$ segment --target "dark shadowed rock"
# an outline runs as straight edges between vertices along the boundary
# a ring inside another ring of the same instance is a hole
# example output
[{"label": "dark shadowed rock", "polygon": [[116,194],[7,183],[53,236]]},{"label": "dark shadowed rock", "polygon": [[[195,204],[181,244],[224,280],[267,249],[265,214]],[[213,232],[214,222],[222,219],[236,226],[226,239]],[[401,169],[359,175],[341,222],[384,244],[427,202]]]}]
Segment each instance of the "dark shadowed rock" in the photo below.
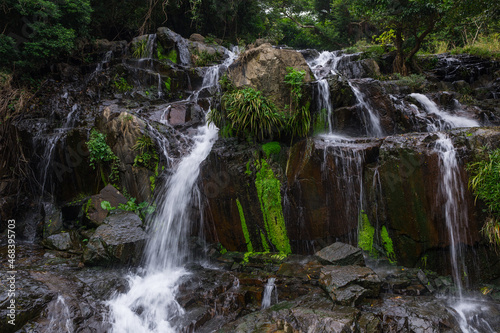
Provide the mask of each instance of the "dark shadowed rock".
[{"label": "dark shadowed rock", "polygon": [[118,207],[119,204],[126,204],[127,200],[116,188],[111,185],[108,185],[100,191],[100,193],[91,197],[84,208],[87,218],[93,225],[98,226],[102,224],[108,215],[109,211],[102,208],[100,204],[104,201],[108,201],[112,207]]},{"label": "dark shadowed rock", "polygon": [[368,267],[354,266],[324,266],[321,271],[319,282],[328,293],[333,301],[338,304],[345,305],[353,305],[358,304],[366,297],[377,297],[380,291],[381,281],[375,272]]},{"label": "dark shadowed rock", "polygon": [[52,235],[43,240],[43,245],[48,248],[60,251],[68,251],[77,253],[81,253],[82,249],[80,241],[78,235],[76,231],[69,231],[71,232],[66,232]]},{"label": "dark shadowed rock", "polygon": [[90,239],[84,253],[84,262],[90,264],[99,264],[103,265],[110,264],[133,264],[138,262],[142,255],[142,251],[148,236],[143,229],[141,220],[135,213],[123,211],[120,211],[109,216],[100,227],[98,227]]},{"label": "dark shadowed rock", "polygon": [[365,264],[363,254],[361,249],[351,246],[351,245],[339,242],[336,242],[331,245],[324,248],[315,254],[324,262],[328,264],[338,265],[340,266],[355,265],[364,266]]}]

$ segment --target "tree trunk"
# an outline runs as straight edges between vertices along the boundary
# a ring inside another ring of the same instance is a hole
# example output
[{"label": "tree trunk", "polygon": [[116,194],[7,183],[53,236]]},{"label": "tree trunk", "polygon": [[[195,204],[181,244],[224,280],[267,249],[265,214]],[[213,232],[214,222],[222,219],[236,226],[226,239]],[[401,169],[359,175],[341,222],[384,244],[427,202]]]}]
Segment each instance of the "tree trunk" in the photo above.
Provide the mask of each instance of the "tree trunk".
[{"label": "tree trunk", "polygon": [[396,72],[404,76],[408,76],[408,70],[406,64],[406,58],[404,54],[403,45],[402,34],[402,30],[399,28],[397,28],[396,31],[395,45],[396,49],[396,58],[394,59],[393,66],[393,72]]}]

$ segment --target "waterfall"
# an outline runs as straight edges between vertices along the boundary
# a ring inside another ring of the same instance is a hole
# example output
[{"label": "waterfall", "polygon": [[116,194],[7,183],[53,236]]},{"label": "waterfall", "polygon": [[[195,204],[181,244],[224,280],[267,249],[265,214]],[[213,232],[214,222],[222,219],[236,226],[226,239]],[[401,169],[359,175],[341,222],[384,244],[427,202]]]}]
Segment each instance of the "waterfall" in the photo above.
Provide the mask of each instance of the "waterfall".
[{"label": "waterfall", "polygon": [[49,315],[48,318],[50,321],[48,326],[46,330],[47,333],[70,333],[74,332],[73,322],[69,307],[65,304],[65,299],[62,295],[58,295],[57,300],[49,305],[48,311]]},{"label": "waterfall", "polygon": [[[189,273],[183,267],[189,257],[188,240],[192,222],[199,216],[199,212],[193,209],[193,203],[201,198],[197,184],[201,163],[206,159],[217,137],[218,129],[212,125],[205,125],[198,128],[192,139],[193,143],[190,153],[183,158],[177,165],[173,174],[159,191],[157,202],[157,210],[153,219],[148,225],[148,232],[151,236],[146,246],[144,262],[143,274],[129,276],[128,280],[130,288],[128,292],[116,295],[107,303],[110,309],[109,321],[112,325],[112,332],[121,333],[161,332],[170,333],[178,332],[180,328],[176,327],[175,323],[185,312],[176,300],[179,279]],[[212,87],[218,88],[219,67],[228,66],[237,56],[228,50],[229,56],[222,65],[210,67],[203,80],[202,89]],[[198,99],[199,90],[187,99],[194,102]],[[166,151],[166,144],[160,146]]]},{"label": "waterfall", "polygon": [[309,66],[313,72],[317,80],[321,80],[330,74],[338,74],[337,69],[339,63],[342,58],[344,58],[344,55],[337,52],[322,51],[318,57],[308,62]]},{"label": "waterfall", "polygon": [[332,106],[330,96],[330,88],[327,79],[322,79],[317,82],[317,101],[318,109],[322,112],[326,110],[327,121],[328,125],[328,133],[333,133],[332,114]]},{"label": "waterfall", "polygon": [[466,277],[467,273],[464,258],[464,254],[462,250],[461,227],[467,223],[467,204],[465,201],[465,195],[464,191],[465,185],[461,180],[459,167],[455,149],[451,140],[446,134],[437,132],[439,138],[436,142],[435,148],[439,156],[439,165],[441,174],[439,188],[440,194],[444,201],[443,209],[450,242],[450,253],[453,279],[458,290],[459,297],[462,298],[463,294],[463,288],[462,277]]},{"label": "waterfall", "polygon": [[361,110],[362,114],[362,118],[366,127],[367,135],[371,136],[380,137],[384,135],[384,133],[380,123],[380,120],[377,113],[367,101],[364,95],[353,83],[349,81],[349,85],[354,93],[357,100],[358,106]]},{"label": "waterfall", "polygon": [[443,111],[438,108],[437,104],[431,101],[426,95],[415,93],[408,95],[413,98],[419,102],[423,107],[428,114],[433,115],[431,118],[426,120],[428,124],[426,129],[431,132],[441,130],[439,131],[446,130],[457,127],[476,127],[481,125],[475,120],[460,116],[451,114],[447,112]]},{"label": "waterfall", "polygon": [[274,291],[275,297],[275,303],[278,303],[278,296],[277,289],[275,283],[276,278],[269,278],[265,286],[262,298],[261,309],[265,309],[270,307],[272,302],[272,297]]}]

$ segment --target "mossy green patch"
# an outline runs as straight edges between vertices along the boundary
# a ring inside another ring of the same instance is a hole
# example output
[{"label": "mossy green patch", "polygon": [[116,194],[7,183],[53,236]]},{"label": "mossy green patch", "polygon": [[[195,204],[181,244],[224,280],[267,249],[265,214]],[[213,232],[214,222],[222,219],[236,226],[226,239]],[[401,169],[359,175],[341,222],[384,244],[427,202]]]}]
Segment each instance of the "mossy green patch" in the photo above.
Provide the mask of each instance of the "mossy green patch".
[{"label": "mossy green patch", "polygon": [[396,263],[396,258],[394,250],[393,245],[392,239],[390,237],[386,227],[384,226],[383,225],[380,236],[382,240],[382,244],[385,250],[386,255],[390,262],[392,263]]},{"label": "mossy green patch", "polygon": [[263,233],[261,231],[260,233],[261,239],[261,243],[263,248],[265,252],[269,252],[270,251],[270,247]]},{"label": "mossy green patch", "polygon": [[358,247],[367,252],[371,255],[375,255],[375,252],[373,248],[374,237],[375,231],[374,227],[370,223],[367,214],[362,210],[360,214],[359,222],[358,235]]},{"label": "mossy green patch", "polygon": [[279,142],[274,141],[262,145],[262,150],[263,150],[268,160],[271,155],[277,155],[280,153],[281,149]]},{"label": "mossy green patch", "polygon": [[260,160],[260,163],[256,163],[257,170],[255,183],[263,217],[265,227],[267,235],[271,242],[279,252],[288,254],[291,253],[291,249],[284,220],[281,202],[281,192],[280,194],[281,185],[280,181],[276,178],[272,169],[265,160]]},{"label": "mossy green patch", "polygon": [[240,199],[236,199],[236,203],[238,208],[240,219],[241,225],[245,240],[248,252],[252,252],[253,250],[253,246],[250,237],[245,218],[242,206],[239,200]]}]

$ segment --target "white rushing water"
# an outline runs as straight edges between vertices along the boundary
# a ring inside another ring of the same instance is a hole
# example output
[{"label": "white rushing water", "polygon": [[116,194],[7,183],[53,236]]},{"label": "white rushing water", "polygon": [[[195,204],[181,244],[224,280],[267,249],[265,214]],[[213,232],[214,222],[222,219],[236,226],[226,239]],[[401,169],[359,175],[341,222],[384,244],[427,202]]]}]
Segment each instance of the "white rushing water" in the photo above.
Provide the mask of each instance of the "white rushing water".
[{"label": "white rushing water", "polygon": [[73,322],[70,310],[65,301],[65,299],[62,295],[58,295],[57,301],[51,303],[48,308],[49,317],[48,318],[50,321],[48,326],[45,332],[50,333],[70,333],[74,332]]},{"label": "white rushing water", "polygon": [[270,307],[272,303],[272,299],[273,293],[275,296],[275,304],[278,303],[278,296],[277,289],[275,284],[276,278],[269,278],[265,286],[262,298],[261,309],[265,309]]},{"label": "white rushing water", "polygon": [[364,95],[353,83],[349,82],[349,85],[354,93],[358,103],[358,107],[361,108],[362,116],[367,133],[367,135],[376,137],[380,137],[384,135],[384,132],[381,126],[380,120],[377,113],[369,103],[366,99]]},{"label": "white rushing water", "polygon": [[481,125],[476,120],[452,114],[439,109],[438,105],[432,101],[425,95],[416,93],[413,93],[408,96],[412,97],[420,103],[424,108],[427,113],[433,115],[434,119],[428,121],[427,131],[432,131],[445,130],[457,127],[476,127]]},{"label": "white rushing water", "polygon": [[[217,137],[218,129],[212,125],[206,125],[198,128],[196,133],[192,139],[194,143],[189,154],[184,157],[175,168],[174,172],[163,188],[159,190],[155,216],[149,225],[148,232],[151,236],[146,247],[143,274],[129,275],[128,280],[130,289],[127,293],[117,295],[107,303],[110,309],[109,320],[112,325],[112,332],[119,333],[170,333],[179,332],[180,328],[175,327],[174,321],[184,314],[184,310],[177,302],[175,298],[177,292],[179,279],[189,273],[183,267],[189,257],[188,244],[188,238],[194,214],[199,216],[199,212],[193,212],[193,202],[201,197],[196,184],[199,175],[201,163],[206,159]],[[220,67],[228,67],[238,54],[228,51],[228,56],[221,66],[211,66],[206,72],[201,89],[212,87],[218,88],[218,83]],[[196,91],[187,100],[196,102],[200,91]],[[163,153],[168,157],[168,152]],[[165,144],[162,149],[166,150]]]},{"label": "white rushing water", "polygon": [[330,88],[327,79],[322,79],[317,82],[317,103],[319,110],[325,110],[326,112],[328,128],[328,133],[333,133],[332,114],[332,110],[333,108],[331,103],[330,94]]}]

